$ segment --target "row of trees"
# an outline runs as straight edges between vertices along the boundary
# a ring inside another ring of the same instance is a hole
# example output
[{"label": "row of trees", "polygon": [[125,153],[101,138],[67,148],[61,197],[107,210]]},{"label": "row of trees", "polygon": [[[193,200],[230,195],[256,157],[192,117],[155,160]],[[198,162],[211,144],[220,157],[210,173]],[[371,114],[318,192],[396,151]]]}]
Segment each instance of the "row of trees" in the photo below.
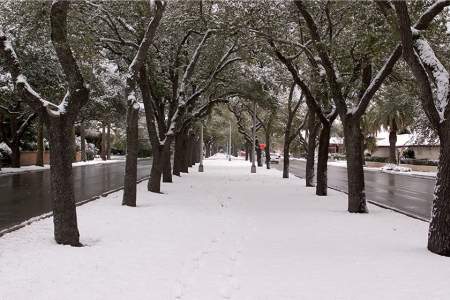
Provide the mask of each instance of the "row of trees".
[{"label": "row of trees", "polygon": [[[136,206],[136,174],[139,112],[143,111],[153,155],[153,163],[148,184],[148,191],[161,193],[161,181],[172,182],[172,176],[186,172],[189,160],[186,149],[197,150],[199,123],[214,124],[216,115],[233,114],[248,153],[253,153],[252,130],[259,130],[259,141],[265,141],[268,158],[272,138],[279,127],[283,130],[285,159],[284,177],[288,176],[288,154],[293,141],[302,145],[308,154],[306,184],[312,187],[314,175],[314,148],[319,145],[316,194],[327,195],[327,172],[328,144],[334,120],[339,119],[343,127],[348,167],[348,212],[367,213],[363,166],[364,139],[382,124],[389,128],[394,146],[397,132],[410,123],[415,130],[432,128],[440,140],[441,154],[428,248],[438,254],[450,256],[450,225],[447,221],[450,208],[447,190],[449,169],[447,110],[449,78],[444,65],[437,57],[446,57],[448,48],[446,29],[448,1],[372,1],[283,1],[179,2],[147,1],[139,2],[69,1],[6,3],[1,19],[4,29],[0,33],[1,72],[10,79],[13,90],[11,98],[19,99],[14,108],[24,101],[31,109],[13,124],[16,111],[9,109],[11,128],[21,128],[33,118],[39,117],[47,126],[50,141],[55,238],[58,243],[80,245],[71,177],[71,131],[75,123],[87,119],[96,119],[108,124],[126,121],[127,157],[123,205]],[[208,127],[204,139],[207,151],[220,134],[217,128]],[[32,18],[17,24],[12,21],[31,11]],[[171,149],[174,149],[174,162],[171,166]],[[298,135],[303,129],[308,135]]]}]

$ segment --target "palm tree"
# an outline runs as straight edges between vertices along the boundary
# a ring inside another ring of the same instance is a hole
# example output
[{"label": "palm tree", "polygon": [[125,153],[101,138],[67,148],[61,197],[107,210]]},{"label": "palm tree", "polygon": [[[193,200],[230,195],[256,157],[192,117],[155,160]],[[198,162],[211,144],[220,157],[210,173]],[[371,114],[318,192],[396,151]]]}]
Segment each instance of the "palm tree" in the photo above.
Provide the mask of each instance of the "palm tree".
[{"label": "palm tree", "polygon": [[386,87],[381,98],[378,102],[377,112],[377,116],[375,123],[380,125],[389,130],[389,142],[390,146],[389,151],[389,163],[397,164],[396,151],[397,133],[402,131],[414,121],[414,101],[412,101],[412,97],[405,93],[403,89],[399,89],[397,85],[390,85]]}]

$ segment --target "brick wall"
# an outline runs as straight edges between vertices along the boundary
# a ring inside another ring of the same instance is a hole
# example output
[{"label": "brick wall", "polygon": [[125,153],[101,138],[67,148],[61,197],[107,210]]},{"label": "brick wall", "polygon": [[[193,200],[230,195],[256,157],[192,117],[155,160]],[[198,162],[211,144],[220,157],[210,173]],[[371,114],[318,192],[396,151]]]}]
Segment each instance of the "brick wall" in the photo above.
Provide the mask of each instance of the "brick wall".
[{"label": "brick wall", "polygon": [[[36,159],[37,151],[22,151],[21,154],[20,160],[21,166],[26,166],[35,165],[36,161]],[[44,153],[44,164],[49,164],[50,162],[50,154],[47,150]],[[76,156],[76,160],[77,162],[81,161],[81,153],[77,153]]]}]

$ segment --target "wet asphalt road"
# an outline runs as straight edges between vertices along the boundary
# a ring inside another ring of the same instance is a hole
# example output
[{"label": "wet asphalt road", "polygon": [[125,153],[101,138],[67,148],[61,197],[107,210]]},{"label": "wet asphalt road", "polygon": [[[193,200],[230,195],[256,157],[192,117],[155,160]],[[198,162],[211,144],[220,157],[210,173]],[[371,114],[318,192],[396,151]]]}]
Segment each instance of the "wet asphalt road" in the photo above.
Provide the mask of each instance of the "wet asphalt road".
[{"label": "wet asphalt road", "polygon": [[[0,176],[0,230],[8,228],[21,223],[29,219],[52,211],[52,207],[50,195],[50,170],[29,172]],[[86,200],[112,190],[122,187],[124,182],[125,161],[122,162],[79,166],[73,168],[74,186],[76,202]],[[144,178],[150,174],[152,159],[147,159],[138,161],[138,179]]]},{"label": "wet asphalt road", "polygon": [[[435,179],[387,173],[370,170],[364,170],[365,182],[367,199],[381,204],[390,206],[405,212],[427,219],[431,217],[431,208],[435,183]],[[328,186],[343,192],[347,192],[348,188],[347,177],[347,168],[328,165]],[[305,169],[306,163],[303,161],[290,161],[290,173],[294,174],[305,179]],[[282,163],[275,167],[282,170]]]}]

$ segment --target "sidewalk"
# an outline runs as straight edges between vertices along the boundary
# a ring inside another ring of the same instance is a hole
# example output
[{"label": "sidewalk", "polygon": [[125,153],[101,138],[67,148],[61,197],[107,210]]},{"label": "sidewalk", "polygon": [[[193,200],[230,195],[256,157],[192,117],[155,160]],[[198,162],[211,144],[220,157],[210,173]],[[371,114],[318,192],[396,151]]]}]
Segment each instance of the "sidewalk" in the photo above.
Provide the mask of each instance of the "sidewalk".
[{"label": "sidewalk", "polygon": [[428,224],[369,204],[370,213],[365,215],[347,213],[347,195],[331,190],[326,197],[316,197],[314,189],[304,187],[304,181],[294,177],[283,180],[280,170],[257,168],[257,174],[250,174],[250,163],[235,158],[230,162],[222,155],[204,161],[205,173],[197,173],[198,164],[182,177],[174,177],[174,183],[162,185],[162,195],[146,192],[146,182],[138,184],[138,207],[130,208],[121,206],[122,190],[77,208],[81,241],[86,247],[76,248],[54,244],[52,218],[36,222],[20,230],[4,235],[0,240],[0,299],[198,299],[202,300],[231,299],[448,299],[450,289],[447,278],[450,260],[430,253],[426,248]]}]

